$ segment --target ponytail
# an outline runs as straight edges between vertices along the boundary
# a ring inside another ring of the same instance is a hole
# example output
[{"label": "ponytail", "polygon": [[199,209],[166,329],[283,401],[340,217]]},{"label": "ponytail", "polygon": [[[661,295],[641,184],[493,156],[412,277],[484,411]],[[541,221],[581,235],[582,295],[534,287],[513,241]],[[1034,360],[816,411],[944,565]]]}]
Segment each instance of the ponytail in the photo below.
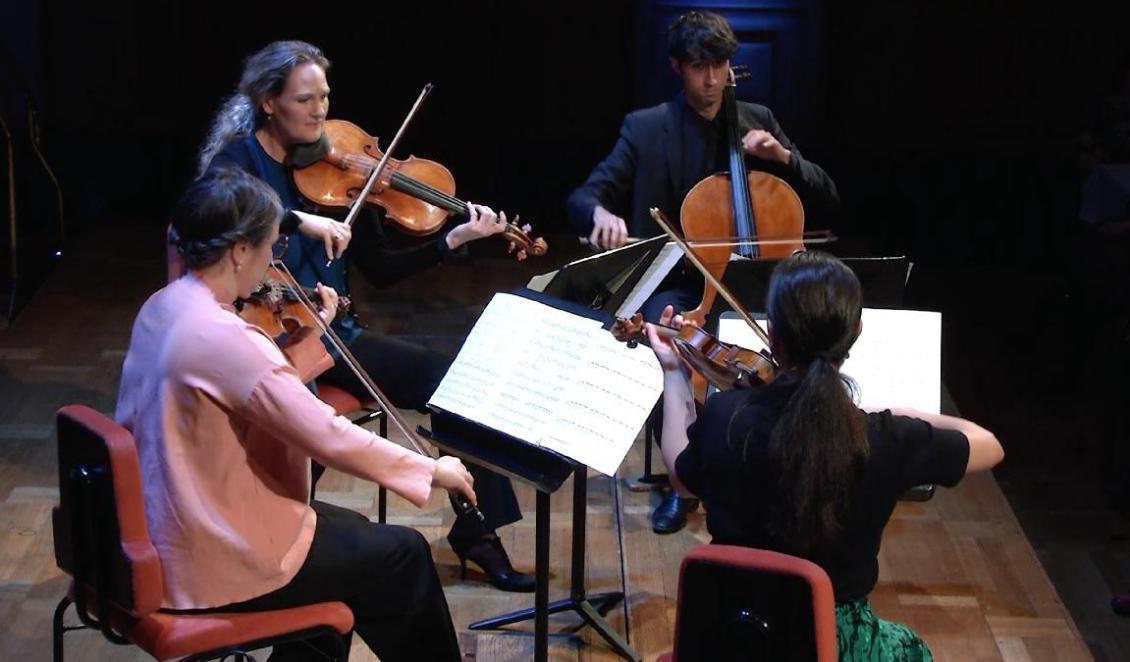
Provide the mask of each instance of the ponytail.
[{"label": "ponytail", "polygon": [[776,467],[778,500],[772,520],[777,535],[800,550],[826,543],[842,529],[841,516],[851,498],[853,489],[866,465],[869,450],[864,417],[853,402],[854,382],[841,374],[830,358],[818,355],[808,366],[796,390],[787,402],[771,434],[768,449],[769,461]]},{"label": "ponytail", "polygon": [[854,404],[855,384],[838,370],[858,334],[861,316],[861,290],[857,276],[836,257],[810,250],[781,261],[774,270],[766,303],[775,352],[786,361],[791,371],[783,379],[797,380],[796,389],[784,404],[768,438],[767,455],[777,479],[774,503],[770,505],[770,525],[773,533],[800,552],[830,541],[843,528],[841,519],[866,466],[869,453],[865,417]]}]

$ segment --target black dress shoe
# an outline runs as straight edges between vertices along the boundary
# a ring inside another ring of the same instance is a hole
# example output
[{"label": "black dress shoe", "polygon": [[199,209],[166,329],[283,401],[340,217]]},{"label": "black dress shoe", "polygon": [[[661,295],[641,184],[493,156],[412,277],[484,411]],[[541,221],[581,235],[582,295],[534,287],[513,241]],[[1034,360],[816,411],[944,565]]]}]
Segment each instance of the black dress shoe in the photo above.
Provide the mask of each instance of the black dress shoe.
[{"label": "black dress shoe", "polygon": [[501,590],[515,592],[534,592],[536,580],[533,575],[518,572],[513,568],[499,537],[492,533],[480,539],[473,544],[462,554],[457,553],[460,559],[462,579],[466,579],[466,565],[469,560],[479,566],[487,576],[490,583]]},{"label": "black dress shoe", "polygon": [[654,532],[663,534],[676,532],[685,527],[687,513],[697,509],[699,502],[698,498],[683,498],[673,491],[670,491],[661,503],[652,514],[652,527]]}]

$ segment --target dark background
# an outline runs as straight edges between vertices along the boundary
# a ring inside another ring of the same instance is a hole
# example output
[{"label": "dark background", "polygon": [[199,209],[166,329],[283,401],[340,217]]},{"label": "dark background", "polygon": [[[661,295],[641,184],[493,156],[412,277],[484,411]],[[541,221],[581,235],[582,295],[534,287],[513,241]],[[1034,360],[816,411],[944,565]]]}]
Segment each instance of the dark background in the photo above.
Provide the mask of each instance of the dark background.
[{"label": "dark background", "polygon": [[[832,250],[842,254],[907,255],[915,262],[906,304],[943,312],[943,378],[961,412],[998,432],[1009,456],[996,475],[1055,582],[1068,581],[1075,567],[1054,562],[1055,545],[1080,539],[1081,512],[1126,508],[1125,420],[1130,327],[1126,296],[1127,240],[1098,234],[1078,221],[1079,189],[1087,170],[1079,161],[1080,135],[1095,125],[1100,105],[1130,62],[1130,3],[1089,0],[1050,4],[1019,0],[850,2],[833,0],[528,2],[221,3],[200,1],[73,3],[25,0],[0,4],[0,109],[13,133],[17,155],[23,298],[49,268],[58,242],[50,189],[27,149],[25,103],[30,98],[39,112],[43,148],[64,189],[68,248],[111,224],[163,225],[172,201],[193,174],[196,152],[212,115],[237,82],[243,58],[274,39],[313,41],[333,60],[331,116],[348,119],[388,141],[424,83],[437,84],[398,151],[438,160],[454,173],[461,197],[519,213],[545,234],[568,232],[563,199],[611,148],[625,112],[667,99],[678,85],[663,55],[662,26],[693,5],[726,13],[743,44],[739,57],[759,75],[739,89],[739,97],[768,104],[806,156],[825,167],[839,186],[843,204],[838,213],[809,219],[809,227],[832,227],[842,239]],[[1125,519],[1120,533],[1093,529],[1087,543],[1127,557]],[[1070,536],[1049,515],[1076,506]],[[1130,586],[1130,576],[1107,572],[1112,588]],[[1069,603],[1086,637],[1091,635],[1074,604]]]},{"label": "dark background", "polygon": [[[301,38],[320,45],[331,59],[332,116],[349,119],[388,140],[425,81],[437,85],[400,149],[442,162],[456,175],[459,194],[522,213],[545,231],[564,229],[563,198],[611,147],[624,112],[663,100],[675,85],[659,44],[661,25],[690,5],[712,6],[748,22],[754,39],[799,33],[800,49],[777,48],[767,66],[777,80],[744,85],[739,96],[768,103],[805,154],[826,167],[840,186],[845,205],[837,216],[813,221],[870,241],[876,253],[911,252],[919,259],[1042,260],[1053,254],[1075,207],[1074,138],[1087,123],[1126,53],[1124,30],[1130,12],[1125,3],[1076,2],[1056,8],[1037,8],[1030,2],[627,2],[537,3],[533,2],[367,3],[349,7],[318,3],[154,2],[61,3],[32,0],[4,5],[6,111],[10,125],[21,123],[23,90],[29,89],[42,115],[44,148],[66,192],[68,222],[75,227],[145,219],[158,223],[191,172],[194,154],[212,114],[237,81],[243,57],[275,38]],[[794,23],[781,32],[773,20],[788,15]]]}]

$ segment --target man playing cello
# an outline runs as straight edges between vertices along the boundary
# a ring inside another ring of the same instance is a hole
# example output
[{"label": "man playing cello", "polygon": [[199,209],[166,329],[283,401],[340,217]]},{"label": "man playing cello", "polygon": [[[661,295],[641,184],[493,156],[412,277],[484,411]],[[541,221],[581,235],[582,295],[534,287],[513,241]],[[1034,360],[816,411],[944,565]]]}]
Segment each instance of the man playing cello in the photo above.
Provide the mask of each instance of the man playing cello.
[{"label": "man playing cello", "polygon": [[[594,168],[585,183],[572,192],[567,201],[567,212],[578,233],[600,248],[622,247],[629,236],[650,237],[661,233],[648,214],[649,207],[657,207],[669,218],[679,218],[678,209],[689,191],[703,178],[728,168],[727,122],[723,112],[723,92],[738,41],[726,20],[716,13],[691,11],[677,19],[668,30],[670,65],[682,82],[682,91],[671,101],[627,114],[612,152]],[[835,184],[821,167],[804,158],[785,134],[768,107],[738,101],[737,118],[747,168],[764,171],[782,178],[810,205],[834,207],[839,199]],[[690,310],[699,303],[703,287],[700,275],[674,270],[642,308],[645,319],[655,322],[666,305],[673,305],[676,311]],[[673,490],[652,515],[654,531],[667,534],[682,529],[687,512],[698,506],[696,499],[682,498]]]}]

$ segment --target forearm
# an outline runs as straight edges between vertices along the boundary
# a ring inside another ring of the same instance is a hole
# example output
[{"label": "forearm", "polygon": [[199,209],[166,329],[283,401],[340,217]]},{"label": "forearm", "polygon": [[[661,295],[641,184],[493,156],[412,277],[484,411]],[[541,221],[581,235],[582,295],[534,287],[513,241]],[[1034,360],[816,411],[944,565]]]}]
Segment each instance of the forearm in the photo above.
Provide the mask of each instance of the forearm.
[{"label": "forearm", "polygon": [[819,165],[807,160],[793,148],[788,166],[793,170],[804,188],[803,192],[805,199],[818,204],[826,209],[832,209],[838,206],[840,201],[838,190],[833,180]]},{"label": "forearm", "polygon": [[325,465],[384,486],[418,506],[422,506],[430,494],[435,467],[434,460],[410,451],[351,423],[345,418],[337,415],[325,404],[317,400],[293,374],[286,372],[273,372],[264,377],[255,388],[241,412],[252,423],[272,438],[294,447]]},{"label": "forearm", "polygon": [[571,193],[567,200],[567,215],[578,236],[588,236],[592,232],[594,224],[593,219],[593,213],[596,207],[602,206],[600,201],[587,186],[582,186]]},{"label": "forearm", "polygon": [[365,246],[355,241],[349,253],[351,260],[369,283],[378,288],[386,287],[438,264],[444,260],[444,250],[438,243],[446,241],[446,235],[437,239],[405,249],[391,249],[384,245],[374,246]]},{"label": "forearm", "polygon": [[696,418],[695,405],[689,379],[682,371],[669,370],[664,372],[664,390],[663,394],[664,412],[662,426],[662,437],[661,452],[672,486],[681,494],[685,496],[692,494],[679,479],[676,469],[676,459],[686,448],[689,443],[687,431]]},{"label": "forearm", "polygon": [[595,167],[583,184],[572,192],[567,200],[567,214],[579,236],[588,236],[593,230],[593,213],[596,207],[600,206],[614,213],[621,213],[633,185],[638,157],[633,138],[634,130],[630,128],[628,118],[620,129],[620,137],[609,155]]}]

